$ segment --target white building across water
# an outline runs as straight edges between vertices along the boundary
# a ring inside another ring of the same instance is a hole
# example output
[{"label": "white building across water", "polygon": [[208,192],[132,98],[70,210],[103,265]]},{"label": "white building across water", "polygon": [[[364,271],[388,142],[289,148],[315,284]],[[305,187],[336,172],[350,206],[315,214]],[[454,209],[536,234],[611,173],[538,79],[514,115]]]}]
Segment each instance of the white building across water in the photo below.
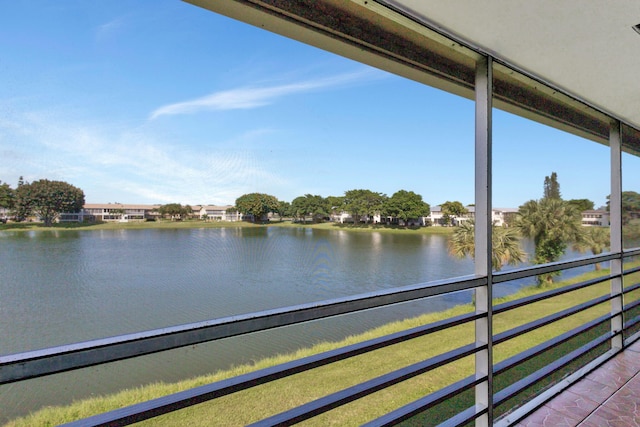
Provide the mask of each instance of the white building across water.
[{"label": "white building across water", "polygon": [[[85,204],[82,211],[75,213],[61,213],[58,219],[59,222],[110,222],[117,221],[121,222],[138,221],[155,220],[160,218],[159,209],[161,205],[133,204],[108,203],[104,204]],[[242,214],[237,212],[231,205],[225,205],[221,206],[213,205],[194,205],[192,209],[191,217],[201,219],[216,221],[238,221],[242,219]]]}]

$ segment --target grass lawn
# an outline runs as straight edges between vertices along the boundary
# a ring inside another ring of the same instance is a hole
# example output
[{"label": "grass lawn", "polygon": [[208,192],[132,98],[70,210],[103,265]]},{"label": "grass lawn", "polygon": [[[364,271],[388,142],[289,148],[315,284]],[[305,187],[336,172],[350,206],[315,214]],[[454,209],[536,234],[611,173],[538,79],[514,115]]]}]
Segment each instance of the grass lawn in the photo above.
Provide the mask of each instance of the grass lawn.
[{"label": "grass lawn", "polygon": [[[230,426],[247,424],[313,400],[323,396],[469,343],[474,340],[474,324],[466,324],[295,375],[147,421],[148,425]],[[227,378],[324,351],[458,315],[472,310],[472,305],[462,305],[442,312],[429,314],[389,324],[339,342],[323,343],[288,354],[262,360],[250,366],[244,366],[173,384],[159,383],[103,397],[90,398],[65,407],[45,408],[27,417],[10,422],[8,426],[33,426],[54,425]],[[313,418],[305,423],[319,426],[334,425],[338,426],[359,425],[472,374],[474,367],[474,357],[467,357]],[[609,293],[609,281],[494,316],[494,334],[589,300]],[[495,363],[569,330],[609,311],[609,304],[603,304],[494,347]],[[498,390],[516,381],[580,345],[582,337],[501,375],[495,382]],[[472,390],[416,418],[416,425],[435,424],[472,404],[473,394]],[[498,302],[521,298],[550,288],[530,287],[503,299]],[[599,272],[593,272],[553,286],[562,286],[610,273],[604,269]],[[499,408],[499,412],[507,412],[518,401],[511,401]]]}]

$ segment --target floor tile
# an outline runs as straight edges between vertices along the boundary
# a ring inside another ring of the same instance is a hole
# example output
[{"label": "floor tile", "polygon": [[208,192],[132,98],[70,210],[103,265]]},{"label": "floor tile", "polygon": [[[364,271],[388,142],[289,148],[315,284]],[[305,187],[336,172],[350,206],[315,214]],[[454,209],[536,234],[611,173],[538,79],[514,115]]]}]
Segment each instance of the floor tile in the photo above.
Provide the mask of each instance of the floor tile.
[{"label": "floor tile", "polygon": [[640,368],[640,366],[634,366],[628,363],[623,359],[614,359],[587,375],[586,378],[604,385],[606,385],[616,389],[624,385],[637,373]]},{"label": "floor tile", "polygon": [[599,404],[587,398],[587,397],[576,394],[569,390],[562,393],[554,398],[545,405],[549,408],[576,420],[577,421],[581,421],[594,411],[599,405]]},{"label": "floor tile", "polygon": [[519,423],[518,426],[523,427],[574,427],[578,425],[579,421],[565,415],[550,408],[543,406],[530,415]]},{"label": "floor tile", "polygon": [[638,354],[640,351],[640,346],[637,351],[624,351],[616,355],[616,356],[612,359],[628,366],[632,366],[640,369],[640,358]]},{"label": "floor tile", "polygon": [[573,393],[587,398],[590,400],[600,404],[607,400],[616,390],[618,389],[592,380],[588,378],[584,378],[573,385],[568,389]]},{"label": "floor tile", "polygon": [[636,424],[640,424],[640,394],[634,388],[627,385],[622,388],[613,395],[604,405],[607,409],[621,413],[634,420]]},{"label": "floor tile", "polygon": [[640,340],[639,340],[635,342],[627,348],[628,350],[636,352],[640,352]]},{"label": "floor tile", "polygon": [[640,340],[609,361],[549,401],[543,406],[516,425],[519,427],[568,426],[593,427],[640,427]]},{"label": "floor tile", "polygon": [[630,379],[624,387],[627,388],[627,387],[632,390],[636,392],[636,394],[640,396],[640,373],[638,373],[631,379]]},{"label": "floor tile", "polygon": [[578,425],[581,427],[640,427],[639,420],[621,411],[616,410],[603,406],[601,406],[583,422]]}]

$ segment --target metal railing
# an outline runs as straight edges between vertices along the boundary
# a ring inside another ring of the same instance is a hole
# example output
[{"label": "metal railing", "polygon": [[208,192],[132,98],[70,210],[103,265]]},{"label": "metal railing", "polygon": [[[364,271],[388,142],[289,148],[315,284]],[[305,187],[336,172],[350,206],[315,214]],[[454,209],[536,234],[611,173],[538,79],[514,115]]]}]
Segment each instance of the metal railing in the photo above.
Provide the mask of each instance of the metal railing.
[{"label": "metal railing", "polygon": [[353,296],[234,316],[136,333],[9,355],[0,356],[0,384],[13,382],[135,357],[235,336],[326,318],[449,293],[473,288],[487,283],[487,278],[462,277],[452,280],[444,280],[390,289]]},{"label": "metal railing", "polygon": [[[0,385],[145,355],[204,342],[336,316],[490,285],[487,277],[472,276],[396,288],[349,297],[236,316],[16,354],[0,356]],[[472,323],[487,316],[485,312],[471,312],[392,334],[336,349],[137,404],[74,422],[67,425],[125,425],[161,415],[339,361],[457,326]],[[611,330],[610,325],[615,317],[632,312],[640,306],[639,299],[623,305],[621,312],[612,312],[584,323],[573,329],[493,365],[493,375],[497,376],[570,342],[588,339],[586,343],[575,344],[569,352],[494,393],[493,404],[495,408],[545,379],[551,374],[600,348],[599,354],[587,359],[586,368],[591,369],[620,350],[608,345],[614,337],[623,334],[623,330]],[[262,420],[254,425],[292,425],[439,367],[486,350],[486,343],[474,342],[395,370]],[[393,425],[423,412],[487,380],[486,375],[475,374],[441,389],[372,421],[367,425]],[[623,288],[622,294],[608,293],[493,335],[493,345],[498,345],[640,289],[640,283],[632,283]],[[568,293],[575,293],[618,277],[623,278],[640,271],[640,267],[634,267],[617,274],[610,274],[492,306],[494,316]],[[608,254],[493,274],[493,284],[638,255],[640,249],[619,254]],[[487,413],[488,408],[477,403],[447,420],[444,425],[463,425]],[[515,422],[532,409],[526,408],[503,418],[503,423]],[[624,320],[625,331],[640,323],[640,314]],[[572,369],[582,375],[586,372],[583,366]],[[550,387],[566,386],[566,382]]]}]

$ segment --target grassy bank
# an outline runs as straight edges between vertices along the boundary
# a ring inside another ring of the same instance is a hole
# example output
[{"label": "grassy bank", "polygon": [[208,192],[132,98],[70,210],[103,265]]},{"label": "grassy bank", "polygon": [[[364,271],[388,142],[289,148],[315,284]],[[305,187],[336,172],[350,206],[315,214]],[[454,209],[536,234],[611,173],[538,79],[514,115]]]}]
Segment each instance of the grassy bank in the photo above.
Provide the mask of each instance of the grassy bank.
[{"label": "grassy bank", "polygon": [[210,228],[236,228],[267,227],[306,228],[326,230],[342,230],[352,232],[373,232],[407,234],[449,234],[453,232],[454,227],[431,227],[409,228],[374,224],[358,225],[333,223],[305,224],[288,221],[276,221],[265,224],[256,224],[242,221],[238,222],[208,221],[199,220],[177,221],[170,221],[165,221],[85,223],[66,223],[54,224],[50,227],[46,227],[41,223],[29,222],[0,224],[0,231],[20,231],[81,230],[163,229],[187,229]]},{"label": "grassy bank", "polygon": [[[147,421],[149,425],[180,425],[201,426],[218,425],[223,426],[244,425],[356,384],[471,342],[474,338],[473,324],[466,324],[299,374]],[[54,425],[238,375],[313,354],[447,318],[473,310],[469,304],[444,311],[396,322],[338,342],[320,344],[288,354],[261,360],[250,366],[243,366],[174,384],[159,383],[121,392],[110,396],[90,398],[66,407],[46,408],[25,418],[10,422],[8,426],[35,426]],[[473,357],[468,357],[457,362],[419,376],[309,420],[309,425],[359,425],[473,373]],[[563,295],[495,316],[494,321],[494,333],[500,332],[602,295],[609,294],[609,281],[583,290]],[[496,361],[500,361],[609,311],[609,304],[602,304],[589,310],[542,328],[495,347],[494,354]],[[499,389],[516,381],[557,355],[558,351],[567,352],[581,343],[574,342],[548,355],[538,357],[517,369],[507,372],[495,381]],[[439,408],[428,416],[430,422],[437,422],[436,414],[442,418],[469,403],[472,395],[468,393],[454,402]],[[505,298],[501,301],[517,299],[550,289],[531,287]],[[554,286],[561,286],[607,274],[606,270],[586,274]]]},{"label": "grassy bank", "polygon": [[151,221],[145,222],[141,221],[123,222],[81,223],[61,223],[46,227],[42,223],[32,222],[0,224],[0,231],[46,231],[85,230],[110,230],[143,229],[183,229],[206,228],[227,228],[250,227],[260,227],[260,225],[247,222],[219,222],[196,220],[191,221]]},{"label": "grassy bank", "polygon": [[327,223],[294,223],[289,221],[278,222],[270,223],[270,225],[278,227],[299,228],[301,227],[306,228],[324,230],[342,230],[352,232],[373,232],[403,234],[450,234],[454,231],[455,227],[403,227],[395,225],[371,224],[346,224],[326,222]]},{"label": "grassy bank", "polygon": [[[31,222],[16,223],[12,222],[4,224],[0,223],[0,231],[35,231],[58,230],[105,230],[138,229],[185,229],[208,228],[231,228],[270,227],[305,228],[323,230],[341,230],[351,232],[371,232],[416,235],[430,235],[434,234],[447,235],[451,234],[455,231],[455,227],[403,227],[395,225],[371,224],[343,224],[330,222],[320,223],[295,223],[289,220],[279,221],[278,220],[264,224],[256,224],[242,221],[238,222],[191,220],[180,221],[160,220],[162,221],[136,222],[75,223],[66,223],[54,224],[50,227],[45,227],[43,223]],[[637,221],[623,228],[624,238],[630,241],[640,239],[640,220]]]}]

